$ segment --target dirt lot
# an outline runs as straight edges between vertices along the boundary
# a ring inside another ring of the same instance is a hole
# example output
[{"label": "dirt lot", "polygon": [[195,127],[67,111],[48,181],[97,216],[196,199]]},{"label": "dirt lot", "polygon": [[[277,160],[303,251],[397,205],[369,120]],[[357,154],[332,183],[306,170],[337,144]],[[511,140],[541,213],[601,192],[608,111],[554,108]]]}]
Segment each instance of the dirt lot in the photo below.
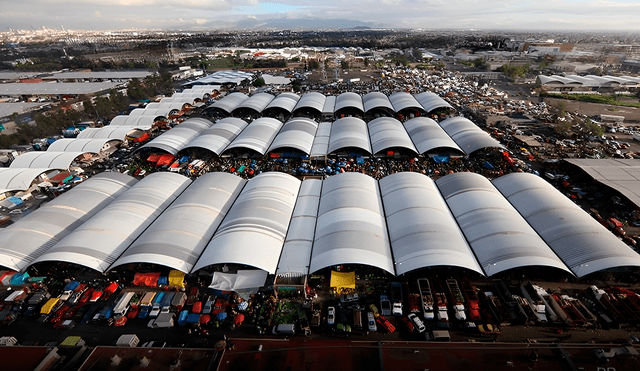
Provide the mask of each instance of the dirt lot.
[{"label": "dirt lot", "polygon": [[557,106],[560,101],[564,102],[566,105],[566,111],[572,113],[577,112],[589,116],[593,116],[601,114],[609,115],[622,116],[626,117],[624,123],[627,125],[640,125],[640,108],[633,107],[615,106],[604,104],[585,102],[544,97],[542,100],[551,106]]}]

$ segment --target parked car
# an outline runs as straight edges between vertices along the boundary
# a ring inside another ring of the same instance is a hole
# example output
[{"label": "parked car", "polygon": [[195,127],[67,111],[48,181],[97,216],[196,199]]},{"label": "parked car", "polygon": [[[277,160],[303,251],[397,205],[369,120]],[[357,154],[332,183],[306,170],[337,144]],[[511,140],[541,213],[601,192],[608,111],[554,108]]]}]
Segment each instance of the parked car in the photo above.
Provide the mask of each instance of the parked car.
[{"label": "parked car", "polygon": [[328,306],[327,324],[330,325],[334,325],[335,323],[335,308],[331,306],[329,308]]},{"label": "parked car", "polygon": [[424,324],[421,319],[417,317],[414,313],[413,313],[409,315],[408,318],[412,322],[415,327],[416,330],[417,328],[418,333],[423,333],[426,329],[425,325]]},{"label": "parked car", "polygon": [[378,331],[377,330],[377,325],[376,325],[374,313],[370,312],[367,312],[368,323],[368,327],[369,331],[374,332]]}]

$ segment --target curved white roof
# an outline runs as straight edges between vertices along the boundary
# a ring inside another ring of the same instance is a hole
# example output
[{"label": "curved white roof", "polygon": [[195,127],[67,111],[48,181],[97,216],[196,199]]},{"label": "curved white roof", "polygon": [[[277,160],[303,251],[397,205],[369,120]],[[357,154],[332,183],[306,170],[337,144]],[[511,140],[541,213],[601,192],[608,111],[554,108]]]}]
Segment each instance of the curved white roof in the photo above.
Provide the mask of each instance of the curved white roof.
[{"label": "curved white roof", "polygon": [[235,111],[239,109],[246,108],[254,110],[259,113],[263,111],[267,106],[270,102],[274,100],[274,95],[266,93],[257,93],[242,102],[232,110]]},{"label": "curved white roof", "polygon": [[66,236],[34,261],[33,264],[45,261],[64,261],[84,266],[105,273],[111,265],[131,244],[178,196],[192,182],[187,178],[176,173],[162,172],[156,172],[147,176]]},{"label": "curved white roof", "polygon": [[359,148],[371,153],[371,147],[367,124],[361,119],[353,117],[345,117],[333,122],[331,126],[331,132],[329,140],[328,153],[334,152],[340,149],[351,147]]},{"label": "curved white roof", "polygon": [[61,152],[38,151],[34,152],[28,152],[19,156],[11,163],[10,168],[38,168],[61,169],[68,169],[77,157],[83,154],[85,152]]},{"label": "curved white roof", "polygon": [[299,276],[309,274],[309,265],[313,244],[320,197],[323,181],[318,179],[307,179],[302,182],[285,241],[276,272],[277,276]]},{"label": "curved white roof", "polygon": [[363,174],[354,172],[347,172],[327,178],[323,182],[311,261],[309,272],[313,273],[329,266],[343,264],[362,264],[380,268],[395,275],[395,271],[378,183],[375,179]]},{"label": "curved white roof", "polygon": [[621,241],[594,219],[543,179],[532,174],[524,173],[513,173],[494,180],[493,183],[537,232],[578,277],[609,268],[629,266],[640,266],[640,255]]},{"label": "curved white roof", "polygon": [[371,141],[372,153],[377,153],[390,148],[405,148],[418,153],[417,150],[401,122],[394,118],[386,117],[380,117],[369,122],[368,127]]},{"label": "curved white roof", "polygon": [[487,148],[504,148],[498,141],[494,139],[487,133],[481,129],[471,121],[461,116],[457,116],[445,120],[439,123],[439,124],[445,131],[465,153],[469,154],[480,149]]},{"label": "curved white roof", "polygon": [[318,123],[312,120],[305,118],[295,118],[288,121],[284,124],[267,151],[270,152],[280,148],[295,148],[307,154],[311,153],[311,150],[318,126]]},{"label": "curved white roof", "polygon": [[318,126],[312,147],[309,155],[312,157],[317,157],[326,156],[328,153],[328,148],[331,131],[332,122],[319,122]]},{"label": "curved white roof", "polygon": [[279,108],[291,113],[294,109],[300,98],[300,96],[293,93],[286,92],[280,94],[273,99],[265,108],[265,110],[273,108]]},{"label": "curved white roof", "polygon": [[47,150],[53,152],[81,152],[100,153],[106,143],[113,141],[123,141],[118,139],[105,138],[91,139],[72,139],[67,138],[63,139],[60,139],[51,144]]},{"label": "curved white roof", "polygon": [[57,242],[110,203],[122,193],[138,182],[135,178],[116,172],[104,172],[90,178],[58,197],[44,204],[39,208],[12,225],[0,230],[0,265],[19,271],[26,269],[32,262]]},{"label": "curved white roof", "polygon": [[300,187],[300,181],[294,177],[284,173],[276,172],[267,172],[259,175],[252,179],[244,188],[229,211],[212,239],[193,268],[194,271],[207,266],[215,264],[235,263],[253,266],[274,274],[276,270]]},{"label": "curved white roof", "polygon": [[204,131],[197,137],[187,144],[184,148],[191,148],[196,147],[208,149],[218,155],[220,155],[237,136],[245,129],[248,123],[240,118],[228,117],[217,121],[216,123]]},{"label": "curved white roof", "polygon": [[245,128],[231,143],[225,150],[236,148],[245,148],[253,150],[264,155],[277,134],[284,124],[276,119],[266,117],[262,117],[254,121]]},{"label": "curved white roof", "polygon": [[558,83],[565,85],[568,84],[582,85],[583,83],[577,80],[575,80],[555,75],[551,76],[539,75],[538,78],[541,84]]},{"label": "curved white roof", "polygon": [[465,172],[448,175],[437,180],[436,183],[439,189],[487,276],[491,276],[503,271],[524,266],[544,266],[553,267],[571,272],[566,266],[517,211],[491,183],[488,179],[478,174]]},{"label": "curved white roof", "polygon": [[425,109],[420,104],[411,94],[404,92],[397,92],[389,95],[389,100],[393,106],[394,110],[398,112],[405,109],[410,108],[422,111]]},{"label": "curved white roof", "polygon": [[132,263],[154,263],[189,273],[247,181],[230,173],[215,172],[205,174],[192,183],[144,232],[113,264],[112,267]]},{"label": "curved white roof", "polygon": [[326,99],[326,96],[320,93],[312,92],[302,95],[295,106],[294,111],[303,108],[311,108],[316,110],[321,113],[323,110]]},{"label": "curved white roof", "polygon": [[364,113],[364,107],[362,98],[360,95],[353,92],[346,92],[337,96],[334,111],[335,112],[345,108],[354,108],[358,109]]},{"label": "curved white roof", "polygon": [[205,130],[209,128],[213,125],[213,122],[203,118],[191,118],[159,136],[140,148],[158,148],[175,155],[181,150],[185,148],[189,143],[197,137]]},{"label": "curved white roof", "polygon": [[413,172],[402,172],[385,177],[379,181],[393,253],[395,264],[396,274],[400,275],[419,268],[438,266],[454,266],[466,268],[484,275],[468,244],[436,186],[433,180],[424,175]]},{"label": "curved white roof", "polygon": [[129,116],[117,116],[110,122],[109,127],[123,127],[136,128],[144,130],[149,130],[153,125],[156,116]]},{"label": "curved white roof", "polygon": [[367,112],[375,108],[386,108],[390,110],[390,111],[394,111],[393,105],[391,103],[389,99],[385,94],[378,92],[370,92],[362,97],[363,106],[364,108],[364,112]]},{"label": "curved white roof", "polygon": [[416,117],[416,118],[402,122],[405,128],[420,154],[439,148],[447,148],[456,150],[465,153],[456,143],[444,130],[444,129],[433,120],[425,117]]},{"label": "curved white roof", "polygon": [[0,168],[0,195],[6,192],[15,191],[23,191],[29,189],[34,180],[40,175],[51,170],[47,168]]},{"label": "curved white roof", "polygon": [[237,107],[246,100],[250,98],[241,92],[235,92],[228,95],[208,106],[207,108],[215,108],[223,110],[228,113],[230,113]]},{"label": "curved white roof", "polygon": [[419,94],[415,95],[415,99],[420,103],[426,112],[430,112],[438,108],[454,108],[442,98],[436,94],[431,92],[424,92]]},{"label": "curved white roof", "polygon": [[103,138],[124,140],[128,134],[135,130],[139,130],[131,127],[113,127],[107,126],[100,128],[86,128],[78,135],[77,139],[98,139]]}]

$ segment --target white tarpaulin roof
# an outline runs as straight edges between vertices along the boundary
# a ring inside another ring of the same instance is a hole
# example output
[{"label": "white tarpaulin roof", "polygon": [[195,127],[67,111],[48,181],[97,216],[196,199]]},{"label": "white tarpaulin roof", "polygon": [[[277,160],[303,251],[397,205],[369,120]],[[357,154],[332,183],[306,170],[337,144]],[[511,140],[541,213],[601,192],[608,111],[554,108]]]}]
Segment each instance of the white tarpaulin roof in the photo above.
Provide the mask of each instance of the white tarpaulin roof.
[{"label": "white tarpaulin roof", "polygon": [[185,148],[188,144],[190,142],[200,135],[203,131],[211,127],[213,123],[207,119],[199,118],[190,118],[179,125],[161,135],[140,148],[156,148],[164,150],[173,155],[175,155],[181,150]]},{"label": "white tarpaulin roof", "polygon": [[120,139],[100,138],[96,139],[85,139],[73,138],[75,139],[66,138],[64,139],[60,139],[51,144],[47,150],[49,152],[81,152],[100,153],[106,143],[113,141],[123,141]]},{"label": "white tarpaulin roof", "polygon": [[418,152],[402,123],[394,118],[386,117],[381,117],[371,121],[367,124],[371,142],[372,149],[372,153],[377,153],[392,148],[404,148],[412,151],[416,153]]},{"label": "white tarpaulin roof", "polygon": [[361,149],[371,153],[371,147],[367,124],[361,119],[354,117],[345,117],[333,122],[331,126],[331,132],[329,140],[328,153],[332,153],[341,149],[353,147]]},{"label": "white tarpaulin roof", "polygon": [[228,273],[214,272],[211,285],[208,287],[223,291],[234,291],[246,289],[257,288],[264,286],[268,273],[263,270],[238,270],[237,273]]},{"label": "white tarpaulin roof", "polygon": [[217,121],[216,123],[204,131],[197,137],[187,144],[184,148],[191,148],[196,147],[208,149],[218,155],[220,155],[239,134],[247,127],[248,123],[241,119],[232,117],[228,117]]},{"label": "white tarpaulin roof", "polygon": [[310,153],[310,157],[317,157],[326,156],[328,153],[328,148],[331,131],[332,122],[320,122],[317,129],[316,133]]},{"label": "white tarpaulin roof", "polygon": [[0,168],[0,195],[6,192],[13,191],[23,191],[29,189],[34,180],[40,175],[51,170],[46,168]]},{"label": "white tarpaulin roof", "polygon": [[432,111],[438,108],[454,108],[442,98],[436,94],[431,92],[424,92],[414,96],[416,100],[420,103],[426,112]]},{"label": "white tarpaulin roof", "polygon": [[244,188],[227,214],[216,233],[195,265],[194,270],[215,264],[235,263],[253,266],[274,274],[276,270],[300,187],[300,181],[294,177],[284,173],[276,172],[267,172],[259,175],[252,179]]},{"label": "white tarpaulin roof", "polygon": [[395,264],[396,274],[400,275],[419,268],[438,266],[454,266],[466,268],[479,273],[484,274],[474,255],[437,188],[433,180],[419,173],[409,172],[402,172],[385,177],[379,181],[380,185]]},{"label": "white tarpaulin roof", "polygon": [[60,169],[64,170],[69,168],[69,167],[77,157],[83,155],[85,152],[60,152],[38,151],[24,153],[19,156],[11,163],[10,168],[39,168]]},{"label": "white tarpaulin roof", "polygon": [[457,116],[445,120],[439,123],[440,125],[445,131],[456,143],[460,148],[468,154],[483,148],[505,148],[498,141],[494,139],[487,133],[481,129],[471,121],[461,116]]},{"label": "white tarpaulin roof", "polygon": [[640,255],[621,241],[594,219],[543,179],[532,174],[524,173],[513,173],[494,180],[495,185],[575,274],[579,277],[608,268],[630,266],[640,266]]},{"label": "white tarpaulin roof", "polygon": [[486,274],[490,276],[509,269],[526,266],[543,266],[554,267],[570,272],[566,266],[517,211],[491,183],[488,179],[478,174],[465,172],[451,174],[437,180],[437,185]]},{"label": "white tarpaulin roof", "polygon": [[416,118],[406,121],[403,124],[410,137],[414,143],[420,154],[422,154],[440,148],[444,148],[453,149],[463,153],[464,152],[456,143],[434,120],[424,117],[416,117]]},{"label": "white tarpaulin roof", "polygon": [[283,123],[275,119],[266,117],[262,117],[254,121],[243,130],[231,143],[225,150],[236,148],[245,148],[253,150],[263,155],[264,155],[283,125]]},{"label": "white tarpaulin roof", "polygon": [[304,118],[293,118],[284,124],[270,146],[268,152],[283,148],[294,148],[309,155],[311,150],[318,126],[318,123],[310,119]]}]

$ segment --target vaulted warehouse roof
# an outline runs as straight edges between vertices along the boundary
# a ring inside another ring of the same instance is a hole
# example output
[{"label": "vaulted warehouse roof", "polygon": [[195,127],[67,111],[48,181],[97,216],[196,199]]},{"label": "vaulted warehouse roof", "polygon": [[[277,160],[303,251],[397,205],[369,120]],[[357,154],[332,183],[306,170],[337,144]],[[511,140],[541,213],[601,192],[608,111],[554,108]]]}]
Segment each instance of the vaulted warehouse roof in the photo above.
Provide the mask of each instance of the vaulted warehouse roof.
[{"label": "vaulted warehouse roof", "polygon": [[398,112],[405,109],[413,109],[421,111],[424,111],[424,108],[420,104],[413,96],[408,93],[404,92],[397,92],[389,95],[389,100],[393,106],[394,110]]},{"label": "vaulted warehouse roof", "polygon": [[439,189],[486,274],[491,276],[506,270],[527,266],[542,266],[553,267],[571,272],[566,266],[518,212],[486,178],[474,173],[454,173],[439,179],[435,182]]},{"label": "vaulted warehouse roof", "polygon": [[68,169],[75,159],[83,154],[83,152],[60,152],[39,151],[35,152],[28,152],[19,156],[11,163],[10,168],[38,168],[61,169]]},{"label": "vaulted warehouse roof", "polygon": [[307,179],[302,182],[293,214],[278,265],[276,274],[279,276],[301,276],[309,273],[309,265],[314,239],[320,197],[323,181],[319,179]]},{"label": "vaulted warehouse roof", "polygon": [[318,123],[312,120],[305,118],[293,118],[284,124],[270,146],[268,152],[283,148],[294,148],[307,154],[310,154],[313,143],[318,127]]},{"label": "vaulted warehouse roof", "polygon": [[119,139],[102,138],[96,139],[78,139],[76,138],[72,139],[66,138],[64,139],[60,139],[51,144],[47,150],[53,152],[79,152],[100,153],[106,143],[112,142],[123,141]]},{"label": "vaulted warehouse roof", "polygon": [[436,109],[441,108],[448,108],[452,109],[453,107],[447,102],[442,98],[436,94],[431,92],[424,92],[419,94],[415,95],[415,99],[420,103],[426,112],[430,112]]},{"label": "vaulted warehouse roof", "polygon": [[294,93],[286,92],[278,95],[266,106],[264,110],[275,108],[279,108],[291,113],[300,99],[300,96]]},{"label": "vaulted warehouse roof", "polygon": [[212,126],[214,122],[201,118],[190,118],[172,129],[164,133],[143,146],[140,148],[155,148],[163,150],[175,156],[180,150],[184,149],[187,145],[204,131]]},{"label": "vaulted warehouse roof", "polygon": [[135,178],[116,172],[105,172],[96,175],[76,186],[69,192],[63,194],[47,203],[12,225],[0,230],[0,265],[19,271],[26,269],[33,261],[64,237],[110,203],[125,191],[138,182]]},{"label": "vaulted warehouse roof", "polygon": [[35,260],[33,264],[45,261],[59,261],[68,262],[84,266],[104,273],[130,245],[178,196],[191,182],[188,178],[175,173],[157,172],[149,175],[122,194],[115,200],[58,242]]},{"label": "vaulted warehouse roof", "polygon": [[371,141],[372,151],[373,154],[392,148],[404,148],[412,151],[418,154],[417,150],[401,122],[394,118],[386,117],[381,117],[368,122],[368,127]]},{"label": "vaulted warehouse roof", "polygon": [[274,97],[272,94],[266,93],[258,93],[245,100],[235,107],[232,111],[235,112],[242,109],[250,109],[255,111],[259,113],[263,111],[271,101],[273,101]]},{"label": "vaulted warehouse roof", "polygon": [[138,129],[135,128],[119,126],[121,127],[111,127],[110,125],[105,127],[99,128],[87,128],[83,130],[79,134],[76,139],[95,139],[104,138],[124,140],[128,134]]},{"label": "vaulted warehouse roof", "polygon": [[362,98],[359,94],[352,92],[345,92],[337,96],[335,105],[334,112],[338,112],[343,109],[347,108],[351,108],[356,109],[364,113],[364,107]]},{"label": "vaulted warehouse roof", "polygon": [[193,270],[216,264],[234,263],[252,266],[274,274],[276,270],[300,187],[300,180],[287,174],[278,172],[267,172],[259,175],[252,179],[244,188],[229,211],[212,239],[197,262]]},{"label": "vaulted warehouse roof", "polygon": [[451,266],[462,267],[479,273],[484,274],[448,207],[437,188],[433,180],[422,174],[411,172],[401,172],[386,177],[379,180],[395,264],[396,274],[400,275],[421,268],[439,266]]},{"label": "vaulted warehouse roof", "polygon": [[494,180],[493,183],[537,232],[578,277],[609,268],[629,266],[640,266],[640,255],[622,242],[593,218],[543,179],[532,174],[524,173],[513,173]]},{"label": "vaulted warehouse roof", "polygon": [[312,273],[333,265],[346,264],[362,264],[380,268],[390,273],[395,274],[393,261],[379,188],[376,180],[364,174],[353,172],[349,172],[327,178],[323,182],[318,214],[313,250],[309,272]]},{"label": "vaulted warehouse roof", "polygon": [[254,121],[245,128],[231,143],[225,150],[236,148],[246,148],[257,152],[264,155],[277,134],[284,124],[276,119],[266,117],[262,117]]},{"label": "vaulted warehouse roof", "polygon": [[457,143],[460,148],[468,154],[470,154],[480,149],[489,148],[504,148],[498,141],[494,139],[471,121],[461,116],[457,116],[445,120],[439,123],[440,125],[451,138]]},{"label": "vaulted warehouse roof", "polygon": [[234,92],[226,96],[215,102],[207,107],[209,109],[213,109],[213,108],[222,110],[230,114],[234,109],[249,98],[248,96],[242,93],[238,92]]},{"label": "vaulted warehouse roof", "polygon": [[29,189],[35,179],[42,174],[49,171],[51,169],[43,168],[0,168],[0,195],[12,191],[23,191]]},{"label": "vaulted warehouse roof", "polygon": [[203,175],[191,184],[144,232],[113,264],[112,267],[132,263],[154,263],[189,273],[193,267],[233,203],[246,183],[242,178],[228,173],[217,172]]},{"label": "vaulted warehouse roof", "polygon": [[197,147],[207,149],[218,155],[220,155],[239,134],[247,127],[248,123],[241,119],[232,117],[228,117],[219,120],[213,125],[204,131],[198,136],[186,145],[184,149]]},{"label": "vaulted warehouse roof", "polygon": [[385,108],[393,112],[394,110],[393,106],[390,101],[388,97],[384,94],[379,92],[370,92],[362,97],[363,106],[364,108],[364,112],[367,112],[375,108]]},{"label": "vaulted warehouse roof", "polygon": [[109,127],[123,127],[136,128],[144,130],[148,130],[153,127],[155,116],[117,116],[110,122]]},{"label": "vaulted warehouse roof", "polygon": [[296,105],[294,109],[294,112],[300,109],[307,108],[317,110],[318,113],[322,113],[323,108],[327,97],[320,93],[315,92],[311,92],[301,96]]},{"label": "vaulted warehouse roof", "polygon": [[402,122],[405,128],[420,154],[422,154],[440,148],[446,148],[455,150],[464,153],[460,147],[456,143],[434,120],[424,117],[416,117],[416,118]]},{"label": "vaulted warehouse roof", "polygon": [[363,120],[353,117],[346,117],[335,121],[331,125],[331,132],[329,140],[328,153],[332,153],[338,150],[351,147],[358,148],[371,153],[370,137],[369,136],[367,125]]}]

